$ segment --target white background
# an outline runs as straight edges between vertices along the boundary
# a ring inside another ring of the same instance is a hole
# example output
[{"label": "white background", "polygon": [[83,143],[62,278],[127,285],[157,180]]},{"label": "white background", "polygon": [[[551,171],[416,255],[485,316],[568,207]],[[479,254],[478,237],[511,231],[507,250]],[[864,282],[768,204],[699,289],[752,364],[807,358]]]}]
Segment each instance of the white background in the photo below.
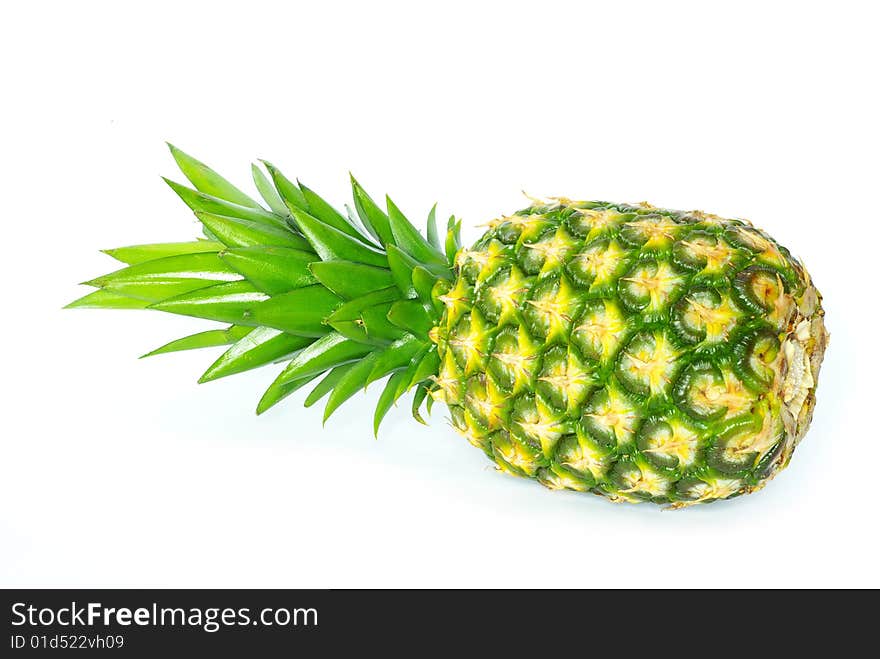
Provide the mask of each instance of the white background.
[{"label": "white background", "polygon": [[[877,303],[878,180],[877,16],[872,2],[478,3],[462,3],[142,3],[8,3],[0,10],[2,238],[2,443],[0,455],[0,585],[79,586],[419,587],[424,586],[880,586],[878,559]],[[76,283],[115,268],[97,248],[195,237],[199,226],[158,175],[178,176],[163,143],[167,138],[246,187],[252,158],[266,157],[341,205],[350,168],[376,197],[387,190],[406,211],[421,217],[434,201],[463,217],[473,239],[479,224],[525,204],[519,192],[634,201],[748,217],[804,259],[825,298],[832,343],[822,373],[814,424],[788,470],[758,495],[672,514],[647,506],[616,506],[592,496],[556,492],[496,473],[482,455],[452,432],[439,405],[429,429],[413,422],[405,405],[391,413],[377,442],[369,426],[377,386],[321,427],[319,409],[302,410],[302,392],[260,419],[252,411],[274,368],[199,386],[194,381],[215,355],[192,353],[136,360],[146,350],[207,325],[196,320],[146,312],[60,311],[61,306],[85,292]]]}]

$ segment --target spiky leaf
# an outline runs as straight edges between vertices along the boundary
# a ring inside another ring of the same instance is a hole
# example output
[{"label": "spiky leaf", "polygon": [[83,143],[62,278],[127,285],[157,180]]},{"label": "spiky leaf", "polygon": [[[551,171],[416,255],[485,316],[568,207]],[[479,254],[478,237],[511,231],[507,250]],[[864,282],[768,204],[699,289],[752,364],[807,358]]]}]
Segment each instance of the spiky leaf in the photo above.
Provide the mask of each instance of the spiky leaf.
[{"label": "spiky leaf", "polygon": [[166,178],[162,178],[194,212],[202,212],[248,220],[281,228],[285,228],[285,220],[268,211],[238,204],[192,189]]},{"label": "spiky leaf", "polygon": [[249,327],[231,326],[225,329],[208,330],[174,340],[141,356],[142,358],[156,355],[189,350],[228,345],[234,343],[249,333],[256,330]]},{"label": "spiky leaf", "polygon": [[224,262],[247,279],[259,289],[271,295],[275,295],[316,283],[309,266],[316,258],[314,253],[297,249],[274,246],[256,246],[252,247],[232,248],[222,252],[218,255]]},{"label": "spiky leaf", "polygon": [[354,364],[353,362],[345,365],[338,366],[330,370],[325,376],[312,390],[305,399],[304,404],[305,407],[310,407],[332,391],[339,381]]},{"label": "spiky leaf", "polygon": [[394,243],[394,237],[387,214],[379,208],[357,181],[351,176],[352,193],[356,211],[361,221],[370,233],[384,246]]},{"label": "spiky leaf", "polygon": [[263,210],[260,205],[208,166],[172,145],[167,143],[172,155],[182,172],[198,191],[202,192],[238,205]]},{"label": "spiky leaf", "polygon": [[267,389],[261,398],[257,406],[256,411],[258,415],[262,414],[287,397],[317,378],[321,374],[317,373],[296,380],[288,381],[281,381],[283,371]]},{"label": "spiky leaf", "polygon": [[205,372],[198,381],[202,383],[250,370],[277,361],[310,344],[312,339],[292,335],[269,327],[258,327],[240,339],[218,358]]},{"label": "spiky leaf", "polygon": [[363,243],[349,235],[324,223],[305,212],[294,208],[292,212],[297,224],[316,252],[324,261],[335,260],[347,260],[380,267],[387,266],[387,260],[384,254],[367,246]]},{"label": "spiky leaf", "polygon": [[143,309],[150,306],[152,301],[130,297],[107,290],[100,289],[90,293],[67,304],[64,308],[72,309],[76,308],[113,309]]},{"label": "spiky leaf", "polygon": [[403,214],[390,198],[386,197],[389,220],[395,244],[402,250],[419,262],[440,264],[445,265],[444,260],[440,252],[434,249]]},{"label": "spiky leaf", "polygon": [[187,242],[178,242],[135,245],[103,250],[102,251],[115,259],[129,265],[133,265],[170,256],[180,255],[192,253],[217,252],[225,247],[222,243],[206,240],[196,240]]},{"label": "spiky leaf", "polygon": [[436,221],[436,210],[437,204],[435,203],[430,210],[427,220],[426,227],[426,234],[428,243],[440,254],[443,254],[444,247],[440,239]]},{"label": "spiky leaf", "polygon": [[402,382],[406,379],[406,372],[401,370],[391,375],[388,380],[378,400],[375,410],[373,420],[373,426],[374,436],[378,436],[378,430],[384,418],[401,394],[398,391]]},{"label": "spiky leaf", "polygon": [[374,248],[378,248],[357,230],[349,221],[346,217],[341,214],[316,193],[302,183],[298,181],[299,187],[308,205],[308,213],[325,224],[334,228],[355,238],[361,242]]},{"label": "spiky leaf", "polygon": [[156,302],[220,283],[240,280],[241,276],[226,264],[213,252],[176,255],[139,263],[94,279],[85,283],[131,297]]},{"label": "spiky leaf", "polygon": [[349,299],[357,298],[377,290],[386,288],[393,285],[392,273],[387,269],[349,261],[332,260],[326,261],[313,262],[310,266],[311,271],[320,283],[342,297]]},{"label": "spiky leaf", "polygon": [[280,216],[284,217],[289,215],[289,210],[273,185],[268,179],[260,168],[255,163],[251,167],[253,180],[261,196],[273,212]]},{"label": "spiky leaf", "polygon": [[304,211],[308,211],[308,205],[302,192],[296,185],[288,179],[273,165],[263,159],[263,163],[273,180],[276,190],[288,209],[297,208]]},{"label": "spiky leaf", "polygon": [[322,373],[334,367],[354,361],[368,354],[373,348],[349,339],[336,332],[332,332],[314,342],[294,357],[279,377],[281,382],[291,382],[299,378]]},{"label": "spiky leaf", "polygon": [[215,238],[229,247],[272,246],[281,246],[311,251],[310,243],[301,236],[294,233],[286,226],[270,225],[245,219],[200,212],[195,212],[196,216]]},{"label": "spiky leaf", "polygon": [[377,358],[377,353],[369,353],[364,359],[353,364],[340,379],[329,396],[324,412],[323,418],[325,422],[339,406],[368,384],[367,379]]}]

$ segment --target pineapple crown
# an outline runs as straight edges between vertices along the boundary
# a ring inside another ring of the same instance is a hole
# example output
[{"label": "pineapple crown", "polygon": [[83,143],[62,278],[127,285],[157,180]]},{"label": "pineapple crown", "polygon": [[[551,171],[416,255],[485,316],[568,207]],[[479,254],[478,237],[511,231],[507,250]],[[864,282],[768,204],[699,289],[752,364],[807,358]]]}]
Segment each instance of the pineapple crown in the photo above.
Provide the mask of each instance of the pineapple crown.
[{"label": "pineapple crown", "polygon": [[299,389],[323,376],[304,401],[307,408],[328,395],[324,420],[357,391],[389,375],[374,413],[374,433],[392,404],[413,389],[412,414],[420,423],[423,402],[429,410],[433,399],[427,395],[440,361],[430,334],[444,308],[434,289],[445,290],[452,279],[455,257],[460,247],[460,220],[450,216],[443,240],[437,230],[436,205],[429,211],[425,238],[387,196],[384,211],[351,176],[354,209],[342,214],[300,181],[292,182],[270,163],[252,164],[253,180],[263,202],[251,198],[203,163],[169,144],[173,158],[194,189],[164,178],[201,222],[205,237],[193,241],[136,245],[103,251],[127,266],[83,283],[98,289],[71,303],[66,308],[152,309],[218,321],[229,325],[177,339],[144,355],[149,356],[206,347],[230,346],[198,379],[205,382],[273,363],[287,363],[263,395],[256,409],[259,415]]}]

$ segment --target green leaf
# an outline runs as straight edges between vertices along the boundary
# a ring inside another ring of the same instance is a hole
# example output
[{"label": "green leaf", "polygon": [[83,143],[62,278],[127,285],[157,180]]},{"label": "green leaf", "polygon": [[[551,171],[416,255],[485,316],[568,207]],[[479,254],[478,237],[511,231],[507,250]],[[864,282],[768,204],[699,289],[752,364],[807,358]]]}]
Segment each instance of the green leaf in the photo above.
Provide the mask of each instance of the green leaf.
[{"label": "green leaf", "polygon": [[118,309],[143,309],[148,307],[151,303],[150,301],[131,297],[103,289],[99,289],[88,294],[66,305],[64,309],[83,308]]},{"label": "green leaf", "polygon": [[344,207],[346,211],[346,216],[349,222],[352,226],[359,227],[363,226],[356,214],[350,206],[345,202]]},{"label": "green leaf", "polygon": [[428,243],[440,253],[442,254],[443,250],[443,246],[440,240],[437,227],[436,218],[436,208],[437,204],[435,203],[429,212],[426,229]]},{"label": "green leaf", "polygon": [[389,219],[385,212],[380,209],[356,180],[350,175],[353,196],[356,212],[367,230],[384,246],[394,243],[394,238]]},{"label": "green leaf", "polygon": [[382,421],[399,396],[397,392],[401,382],[406,378],[406,371],[398,371],[389,378],[379,398],[375,409],[373,421],[374,436],[378,437],[378,430]]},{"label": "green leaf", "polygon": [[416,388],[413,398],[411,411],[415,420],[424,425],[427,425],[420,412],[420,408],[427,395],[428,391],[425,386],[420,386]]},{"label": "green leaf", "polygon": [[283,247],[269,246],[267,247],[245,247],[228,249],[219,254],[220,258],[232,268],[246,278],[259,289],[271,295],[275,295],[315,283],[316,280],[308,266],[317,258],[313,252]]},{"label": "green leaf", "polygon": [[240,280],[241,276],[224,263],[214,252],[177,255],[144,262],[98,277],[85,284],[106,289],[131,297],[156,302],[220,283]]},{"label": "green leaf", "polygon": [[262,171],[256,164],[252,164],[251,168],[253,180],[261,196],[273,212],[283,217],[289,216],[289,210],[275,188]]},{"label": "green leaf", "polygon": [[375,338],[394,341],[402,337],[405,332],[401,329],[390,322],[388,318],[388,315],[394,303],[384,303],[361,310],[360,319],[368,336]]},{"label": "green leaf", "polygon": [[326,395],[335,387],[338,382],[354,364],[346,364],[331,369],[327,374],[315,387],[308,395],[304,402],[304,407],[310,407]]},{"label": "green leaf", "polygon": [[417,300],[401,300],[394,303],[391,307],[387,316],[389,321],[396,326],[412,333],[420,337],[427,337],[434,324],[431,316],[426,309],[424,304]]},{"label": "green leaf", "polygon": [[366,344],[378,347],[383,347],[389,345],[392,339],[384,338],[370,335],[367,331],[362,321],[328,321],[328,325],[348,338]]},{"label": "green leaf", "polygon": [[248,319],[253,323],[283,330],[301,336],[319,337],[327,334],[329,330],[325,321],[343,300],[319,284],[300,288],[272,297],[253,308]]},{"label": "green leaf", "polygon": [[[398,300],[400,295],[398,290],[394,287],[390,287],[366,295],[347,302],[341,306],[327,319],[327,323],[335,327],[344,327],[340,323],[353,322],[363,329],[369,341],[382,343],[398,339],[403,335],[403,331],[390,323],[387,318],[392,302]],[[350,329],[342,332],[352,338],[363,336]]]},{"label": "green leaf", "polygon": [[346,260],[381,267],[387,266],[387,260],[384,254],[373,249],[351,236],[336,229],[298,209],[292,207],[291,211],[298,225],[310,243],[322,260]]},{"label": "green leaf", "polygon": [[162,279],[169,277],[178,278],[210,278],[220,281],[238,280],[240,276],[220,259],[217,252],[203,252],[174,255],[151,260],[132,265],[95,278],[86,283],[93,286],[102,287],[114,282],[124,282],[137,280]]},{"label": "green leaf", "polygon": [[386,288],[394,284],[391,273],[388,269],[356,263],[351,261],[329,260],[331,261],[316,261],[310,264],[311,271],[319,282],[337,294],[347,299],[357,298],[375,290]]},{"label": "green leaf", "polygon": [[421,357],[410,375],[408,386],[412,386],[426,380],[432,376],[437,375],[440,364],[440,358],[436,349],[432,347]]},{"label": "green leaf", "polygon": [[287,382],[282,382],[281,379],[283,372],[278,377],[266,390],[258,404],[256,412],[259,415],[263,413],[299,389],[318,377],[319,373],[311,375],[295,380]]},{"label": "green leaf", "polygon": [[366,384],[373,382],[398,369],[407,365],[411,360],[424,346],[424,342],[413,335],[407,335],[395,341],[377,357],[372,368],[366,380]]},{"label": "green leaf", "polygon": [[328,322],[349,320],[347,321],[353,321],[359,319],[362,311],[370,307],[384,303],[389,303],[400,299],[400,294],[396,287],[388,287],[388,288],[377,290],[357,298],[351,300],[345,303],[341,306],[328,318]]},{"label": "green leaf", "polygon": [[367,384],[367,378],[377,357],[375,352],[368,355],[363,359],[353,364],[340,379],[329,396],[324,412],[323,421],[325,422],[339,406]]},{"label": "green leaf", "polygon": [[389,197],[386,197],[389,221],[394,238],[394,244],[419,262],[440,264],[446,265],[442,255],[432,247],[396,206]]},{"label": "green leaf", "polygon": [[202,212],[195,212],[196,216],[211,233],[228,247],[270,246],[282,246],[311,251],[309,242],[286,227],[282,228],[248,220]]},{"label": "green leaf", "polygon": [[283,201],[289,210],[296,208],[304,211],[308,211],[308,205],[303,194],[299,188],[282,174],[276,167],[267,161],[263,160],[262,162],[271,176],[277,191]]},{"label": "green leaf", "polygon": [[142,358],[181,351],[228,345],[234,343],[252,331],[257,331],[252,328],[233,325],[225,329],[219,329],[204,331],[172,341],[156,349],[141,356]]},{"label": "green leaf", "polygon": [[286,228],[286,221],[270,212],[263,209],[257,209],[233,203],[205,193],[190,189],[167,178],[162,178],[194,212],[201,212],[214,214],[222,216],[243,219],[284,229]]},{"label": "green leaf", "polygon": [[422,266],[416,266],[412,272],[412,284],[418,297],[425,303],[431,303],[433,299],[432,294],[433,287],[438,278]]},{"label": "green leaf", "polygon": [[415,297],[417,293],[413,285],[412,278],[413,269],[418,265],[418,262],[393,244],[386,247],[388,263],[395,283],[404,297],[409,298]]},{"label": "green leaf", "polygon": [[309,214],[324,223],[334,228],[355,238],[361,242],[374,248],[379,248],[364,236],[341,214],[316,193],[306,186],[301,181],[297,181],[299,187],[307,202]]},{"label": "green leaf", "polygon": [[460,231],[461,225],[461,221],[456,221],[455,216],[450,216],[447,226],[447,233],[445,243],[445,253],[450,267],[454,267],[455,263],[455,258],[461,247]]},{"label": "green leaf", "polygon": [[182,172],[197,190],[220,199],[228,201],[241,206],[262,209],[259,204],[203,163],[180,150],[171,144],[167,143],[173,157]]},{"label": "green leaf", "polygon": [[311,339],[292,335],[267,327],[258,327],[239,340],[213,363],[200,378],[198,382],[202,383],[250,370],[276,361],[311,344]]},{"label": "green leaf", "polygon": [[258,290],[246,280],[228,283],[219,284],[174,297],[151,305],[150,308],[177,314],[186,315],[239,325],[256,326],[263,324],[254,318],[254,312],[261,303],[269,299],[268,295]]},{"label": "green leaf", "polygon": [[405,376],[399,386],[397,393],[397,397],[401,396],[415,384],[419,383],[422,380],[414,380],[416,373],[426,354],[430,348],[425,346],[423,350],[419,351],[410,361],[404,372]]},{"label": "green leaf", "polygon": [[333,332],[319,339],[304,349],[294,357],[279,377],[280,382],[290,382],[309,375],[317,375],[334,367],[360,359],[371,351],[372,347],[361,344],[346,338],[339,333]]},{"label": "green leaf", "polygon": [[117,260],[130,265],[135,265],[143,262],[171,256],[193,253],[216,252],[224,248],[222,243],[206,240],[197,240],[188,242],[176,242],[136,245],[109,249],[101,251]]}]

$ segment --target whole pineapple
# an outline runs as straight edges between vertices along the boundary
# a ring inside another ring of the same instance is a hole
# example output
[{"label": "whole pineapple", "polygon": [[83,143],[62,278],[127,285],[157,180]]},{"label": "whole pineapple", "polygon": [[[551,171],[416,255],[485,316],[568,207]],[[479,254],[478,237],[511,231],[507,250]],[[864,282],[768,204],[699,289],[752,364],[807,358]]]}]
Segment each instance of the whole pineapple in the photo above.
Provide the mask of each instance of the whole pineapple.
[{"label": "whole pineapple", "polygon": [[637,205],[552,199],[496,220],[471,249],[460,249],[459,222],[451,217],[441,241],[432,209],[425,239],[389,199],[383,212],[352,178],[355,211],[342,215],[304,184],[291,182],[267,162],[268,177],[254,165],[254,180],[265,208],[198,161],[171,146],[176,161],[196,190],[168,182],[202,222],[207,240],[126,247],[107,251],[128,266],[87,283],[99,289],[73,303],[71,307],[150,308],[224,322],[230,325],[173,341],[149,354],[230,344],[199,380],[206,381],[280,361],[288,362],[258,404],[258,414],[323,375],[304,402],[308,407],[327,395],[325,419],[345,400],[375,380],[389,376],[375,411],[374,433],[394,401],[413,389],[413,415],[421,421],[421,404],[441,400],[449,407],[452,425],[506,472],[536,479],[548,487],[594,492],[616,501],[650,501],[680,506],[729,498],[759,489],[788,463],[811,420],[818,374],[827,340],[820,297],[803,266],[769,236],[744,221]]}]

